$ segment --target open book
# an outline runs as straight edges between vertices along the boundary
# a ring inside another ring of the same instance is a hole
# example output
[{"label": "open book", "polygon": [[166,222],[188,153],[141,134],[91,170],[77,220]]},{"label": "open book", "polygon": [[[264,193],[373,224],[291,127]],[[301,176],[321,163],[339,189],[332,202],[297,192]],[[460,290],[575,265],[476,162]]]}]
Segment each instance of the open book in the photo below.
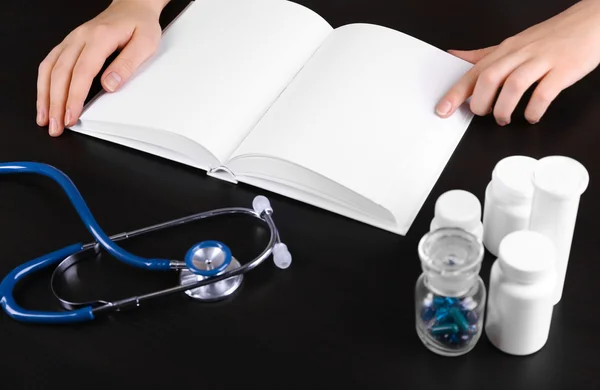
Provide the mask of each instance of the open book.
[{"label": "open book", "polygon": [[80,120],[70,130],[126,146],[207,171],[208,175],[234,183],[242,183],[268,190],[397,234],[405,235],[466,130],[473,116],[465,106],[448,119],[440,119],[434,112],[437,101],[472,65],[428,44],[389,28],[368,24],[351,24],[334,29],[323,18],[303,6],[284,0],[195,0],[165,29],[158,51],[118,93],[101,93],[88,103]]}]

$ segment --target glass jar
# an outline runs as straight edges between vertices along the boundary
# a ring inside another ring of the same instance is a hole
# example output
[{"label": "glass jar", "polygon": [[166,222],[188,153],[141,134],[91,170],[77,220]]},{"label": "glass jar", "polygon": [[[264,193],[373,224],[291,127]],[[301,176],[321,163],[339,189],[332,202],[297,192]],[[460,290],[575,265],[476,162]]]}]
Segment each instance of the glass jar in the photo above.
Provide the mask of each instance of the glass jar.
[{"label": "glass jar", "polygon": [[459,356],[467,353],[475,346],[481,336],[486,299],[486,288],[479,274],[484,254],[484,247],[481,239],[459,228],[442,228],[430,232],[423,236],[418,245],[418,250],[423,272],[417,280],[415,291],[416,315],[416,329],[419,337],[426,347],[435,353],[445,356]]}]

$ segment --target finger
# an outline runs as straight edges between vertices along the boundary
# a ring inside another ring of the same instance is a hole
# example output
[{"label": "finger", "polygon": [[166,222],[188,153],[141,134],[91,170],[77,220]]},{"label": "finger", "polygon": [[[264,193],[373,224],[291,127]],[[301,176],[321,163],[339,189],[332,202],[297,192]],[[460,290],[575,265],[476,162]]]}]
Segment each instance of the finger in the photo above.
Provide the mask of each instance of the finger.
[{"label": "finger", "polygon": [[542,78],[550,70],[550,66],[546,62],[538,60],[529,60],[517,68],[509,75],[504,84],[494,107],[494,116],[499,125],[504,125],[510,123],[512,114],[523,95],[534,83]]},{"label": "finger", "polygon": [[471,95],[473,91],[479,70],[478,68],[473,67],[442,97],[435,108],[437,115],[443,118],[446,118],[452,115],[458,107],[464,103]]},{"label": "finger", "polygon": [[93,41],[85,45],[73,69],[71,81],[66,104],[64,123],[65,127],[69,126],[76,122],[79,118],[83,109],[83,105],[91,87],[93,80],[100,71],[105,61],[117,48],[119,43],[113,39],[105,39]]},{"label": "finger", "polygon": [[473,64],[477,63],[481,60],[486,56],[495,50],[496,50],[497,46],[492,46],[486,48],[474,50],[467,51],[459,50],[449,50],[448,52],[453,55],[464,60]]},{"label": "finger", "polygon": [[160,35],[155,35],[141,32],[136,30],[128,43],[114,61],[107,68],[102,78],[102,86],[109,92],[113,92],[123,85],[148,58],[152,56],[157,47],[160,40]]},{"label": "finger", "polygon": [[521,52],[517,52],[503,57],[488,65],[480,74],[476,82],[470,104],[471,111],[475,114],[482,116],[490,113],[499,89],[504,83],[508,76],[520,65],[528,59],[527,54]]},{"label": "finger", "polygon": [[473,93],[478,77],[482,70],[487,68],[488,65],[492,63],[497,59],[505,55],[507,49],[503,49],[498,46],[493,46],[482,50],[479,55],[484,54],[481,58],[446,94],[439,102],[436,108],[436,112],[441,118],[446,118],[452,115]]},{"label": "finger", "polygon": [[567,71],[563,70],[553,69],[548,72],[540,81],[534,90],[524,113],[526,120],[533,124],[539,122],[540,120],[547,110],[550,104],[554,101],[561,91],[569,87],[580,79],[575,77],[574,77]]},{"label": "finger", "polygon": [[50,102],[50,81],[52,70],[57,60],[64,49],[64,45],[60,44],[52,49],[42,62],[40,63],[38,71],[37,86],[37,93],[36,108],[37,112],[36,117],[36,121],[39,126],[46,126],[48,123],[48,113]]},{"label": "finger", "polygon": [[83,48],[84,43],[73,43],[66,46],[64,50],[57,60],[51,74],[50,96],[49,117],[49,135],[54,136],[62,135],[65,105],[66,101],[73,68]]}]

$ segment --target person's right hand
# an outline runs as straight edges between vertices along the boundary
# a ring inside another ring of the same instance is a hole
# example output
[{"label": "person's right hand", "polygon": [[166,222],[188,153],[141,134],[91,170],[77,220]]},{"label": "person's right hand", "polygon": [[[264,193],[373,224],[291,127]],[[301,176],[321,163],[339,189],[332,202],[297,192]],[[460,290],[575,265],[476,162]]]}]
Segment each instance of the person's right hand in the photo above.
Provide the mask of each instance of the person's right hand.
[{"label": "person's right hand", "polygon": [[507,39],[500,44],[482,49],[469,51],[452,50],[450,53],[475,65],[446,93],[437,105],[436,112],[443,118],[449,117],[470,97],[470,109],[476,115],[483,116],[492,113],[500,127],[510,123],[515,110],[527,90],[537,82],[524,112],[525,119],[533,124],[538,122],[546,112],[550,105],[562,91],[580,80],[600,65],[600,0],[581,0],[563,12],[545,21],[539,23]]},{"label": "person's right hand", "polygon": [[169,0],[113,0],[110,6],[99,15],[75,29],[57,46],[51,51],[39,66],[37,86],[37,123],[40,127],[49,125],[49,135],[59,136],[66,126],[72,125],[79,119],[93,80],[104,65],[106,59],[118,49],[122,49],[112,64],[108,66],[101,78],[101,84],[107,92],[115,91],[126,82],[143,62],[153,55],[161,39],[162,30],[159,21],[160,13]]}]

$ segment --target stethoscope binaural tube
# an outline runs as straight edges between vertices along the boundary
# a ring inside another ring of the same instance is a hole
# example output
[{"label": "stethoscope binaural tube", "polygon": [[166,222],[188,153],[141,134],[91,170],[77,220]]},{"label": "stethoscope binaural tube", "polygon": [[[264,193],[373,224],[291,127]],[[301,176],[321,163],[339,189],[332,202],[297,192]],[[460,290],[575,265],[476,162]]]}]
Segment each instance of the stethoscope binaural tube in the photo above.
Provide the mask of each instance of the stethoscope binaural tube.
[{"label": "stethoscope binaural tube", "polygon": [[288,267],[291,261],[291,256],[285,247],[281,253],[276,253],[275,248],[279,248],[284,244],[280,242],[278,231],[271,216],[272,210],[270,209],[262,210],[260,215],[255,210],[240,208],[218,210],[216,214],[210,216],[223,215],[222,213],[231,213],[233,210],[260,218],[267,224],[271,233],[269,241],[262,253],[258,255],[255,259],[233,270],[221,273],[196,282],[172,287],[166,289],[124,299],[112,302],[103,302],[99,305],[92,308],[92,314],[94,315],[102,313],[118,311],[126,308],[139,306],[141,302],[191,290],[247,273],[262,263],[272,254],[274,258],[274,262],[278,267],[283,269]]}]

